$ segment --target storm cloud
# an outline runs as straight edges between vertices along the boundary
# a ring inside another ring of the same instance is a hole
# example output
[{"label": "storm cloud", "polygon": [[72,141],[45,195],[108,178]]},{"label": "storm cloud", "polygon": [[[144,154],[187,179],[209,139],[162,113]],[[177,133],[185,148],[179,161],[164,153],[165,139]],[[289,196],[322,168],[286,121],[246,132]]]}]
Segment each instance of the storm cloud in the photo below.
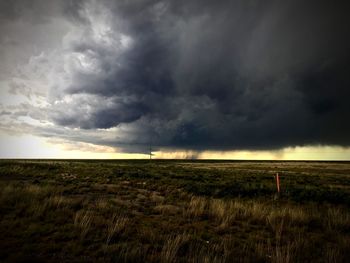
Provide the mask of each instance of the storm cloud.
[{"label": "storm cloud", "polygon": [[[29,122],[36,134],[117,147],[124,147],[124,151],[143,152],[150,143],[156,147],[195,150],[276,149],[301,145],[329,145],[350,146],[350,79],[349,75],[350,33],[348,9],[340,3],[334,4],[329,1],[261,1],[257,0],[215,1],[192,0],[166,1],[146,0],[114,1],[1,1],[1,54],[9,62],[1,70],[2,89],[28,96],[30,100],[24,115],[42,123],[50,123],[50,133],[46,133],[48,126],[40,127],[33,122]],[[20,125],[19,118],[23,104],[15,109],[2,105],[1,122]],[[18,34],[31,31],[20,36],[12,32],[18,28]],[[16,71],[10,67],[17,61]],[[19,67],[18,61],[27,61]],[[83,135],[93,132],[93,137]],[[35,97],[41,103],[33,103]]]}]

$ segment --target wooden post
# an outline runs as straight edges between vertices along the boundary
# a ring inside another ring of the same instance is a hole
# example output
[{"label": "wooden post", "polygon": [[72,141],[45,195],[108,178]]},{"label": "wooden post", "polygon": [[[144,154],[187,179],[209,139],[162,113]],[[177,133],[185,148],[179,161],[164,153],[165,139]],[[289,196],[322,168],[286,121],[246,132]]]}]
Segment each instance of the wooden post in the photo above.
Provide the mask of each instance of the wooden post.
[{"label": "wooden post", "polygon": [[149,154],[149,159],[152,160],[152,146],[150,143]]},{"label": "wooden post", "polygon": [[276,177],[276,184],[278,193],[280,193],[280,184],[279,175],[277,172]]}]

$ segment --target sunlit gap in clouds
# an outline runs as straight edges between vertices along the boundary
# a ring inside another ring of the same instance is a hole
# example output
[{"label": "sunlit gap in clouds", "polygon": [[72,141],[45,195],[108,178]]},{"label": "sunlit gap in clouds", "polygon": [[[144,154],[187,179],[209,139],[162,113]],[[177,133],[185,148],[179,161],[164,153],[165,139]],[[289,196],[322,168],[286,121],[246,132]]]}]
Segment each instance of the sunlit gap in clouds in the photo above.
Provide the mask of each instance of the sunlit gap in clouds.
[{"label": "sunlit gap in clouds", "polygon": [[[47,139],[29,135],[24,135],[12,136],[4,134],[0,134],[0,158],[48,158],[71,159],[149,159],[149,154],[119,152],[118,149],[108,146],[103,146],[80,142],[68,142],[63,140]],[[230,160],[335,160],[350,161],[350,147],[328,146],[302,146],[300,147],[289,147],[278,150],[264,151],[248,151],[244,150],[230,151],[197,151],[173,149],[165,149],[152,151],[152,159],[207,159]]]}]

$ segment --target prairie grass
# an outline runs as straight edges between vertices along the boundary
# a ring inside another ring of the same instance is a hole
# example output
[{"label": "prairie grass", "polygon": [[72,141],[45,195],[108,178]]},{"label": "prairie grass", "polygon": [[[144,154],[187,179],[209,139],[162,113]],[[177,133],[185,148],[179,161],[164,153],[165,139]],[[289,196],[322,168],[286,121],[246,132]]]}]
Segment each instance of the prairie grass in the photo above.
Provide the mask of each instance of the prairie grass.
[{"label": "prairie grass", "polygon": [[225,218],[227,215],[228,203],[222,200],[218,199],[212,199],[210,200],[209,209],[209,215],[214,218],[217,222],[223,222]]},{"label": "prairie grass", "polygon": [[153,192],[150,196],[150,199],[151,201],[156,203],[157,204],[161,204],[163,203],[165,198],[157,193]]},{"label": "prairie grass", "polygon": [[[346,262],[350,255],[350,198],[349,164],[307,163],[229,163],[225,164],[205,162],[199,163],[116,161],[32,161],[0,161],[0,262],[21,262],[36,255],[34,262],[180,262],[212,262],[217,263],[240,262]],[[275,192],[272,171],[281,170],[282,191],[278,199],[274,198]]]},{"label": "prairie grass", "polygon": [[178,206],[166,204],[161,204],[163,205],[156,205],[154,208],[154,210],[161,213],[162,215],[167,214],[172,215],[176,215],[180,210],[181,212],[181,208]]},{"label": "prairie grass", "polygon": [[77,212],[76,213],[74,217],[74,226],[76,226],[80,231],[80,236],[83,240],[88,233],[91,227],[93,219],[93,215],[92,211],[81,210]]},{"label": "prairie grass", "polygon": [[345,262],[343,257],[342,256],[340,251],[337,247],[329,245],[325,248],[324,256],[325,262],[333,263],[342,262],[344,261]]},{"label": "prairie grass", "polygon": [[125,216],[123,215],[113,214],[112,218],[109,221],[107,225],[107,237],[106,244],[108,245],[114,237],[122,232],[126,227],[129,221],[129,219]]},{"label": "prairie grass", "polygon": [[66,200],[65,200],[64,196],[60,195],[54,195],[48,198],[48,202],[53,209],[58,209],[64,207],[66,204],[67,206],[68,201]]},{"label": "prairie grass", "polygon": [[101,211],[105,210],[109,208],[109,205],[108,200],[107,200],[104,198],[98,198],[100,199],[96,200],[95,205],[96,208]]},{"label": "prairie grass", "polygon": [[208,214],[222,227],[220,228],[226,227],[230,227],[231,223],[237,220],[248,220],[252,222],[260,222],[264,221],[269,213],[269,207],[259,202],[253,203],[255,202],[246,202],[239,200],[228,200],[212,199],[210,202]]},{"label": "prairie grass", "polygon": [[188,205],[188,208],[185,210],[184,215],[190,218],[202,217],[202,216],[206,215],[207,211],[207,207],[208,203],[206,198],[202,197],[194,196],[192,196]]},{"label": "prairie grass", "polygon": [[160,255],[161,261],[161,262],[168,263],[176,262],[177,256],[178,253],[182,245],[183,245],[189,240],[189,236],[186,234],[181,234],[177,235],[174,235],[166,237],[166,239]]},{"label": "prairie grass", "polygon": [[277,263],[288,263],[295,259],[293,244],[289,243],[283,246],[281,245],[276,245],[274,249],[271,254],[271,261]]},{"label": "prairie grass", "polygon": [[339,208],[340,207],[329,207],[327,210],[325,219],[324,220],[325,227],[331,232],[344,231],[349,231],[350,229],[350,214],[349,210],[345,211],[344,210]]}]

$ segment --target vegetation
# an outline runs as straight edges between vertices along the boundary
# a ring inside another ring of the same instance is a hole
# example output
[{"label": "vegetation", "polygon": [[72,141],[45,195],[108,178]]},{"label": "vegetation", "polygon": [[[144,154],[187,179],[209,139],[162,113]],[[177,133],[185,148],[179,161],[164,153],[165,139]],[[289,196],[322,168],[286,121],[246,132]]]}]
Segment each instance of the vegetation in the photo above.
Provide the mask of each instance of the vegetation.
[{"label": "vegetation", "polygon": [[[233,162],[199,161],[129,161],[1,160],[0,165],[0,262],[220,262],[346,262],[350,256],[350,163],[344,162]],[[274,176],[279,172],[282,192],[277,194]]]}]

